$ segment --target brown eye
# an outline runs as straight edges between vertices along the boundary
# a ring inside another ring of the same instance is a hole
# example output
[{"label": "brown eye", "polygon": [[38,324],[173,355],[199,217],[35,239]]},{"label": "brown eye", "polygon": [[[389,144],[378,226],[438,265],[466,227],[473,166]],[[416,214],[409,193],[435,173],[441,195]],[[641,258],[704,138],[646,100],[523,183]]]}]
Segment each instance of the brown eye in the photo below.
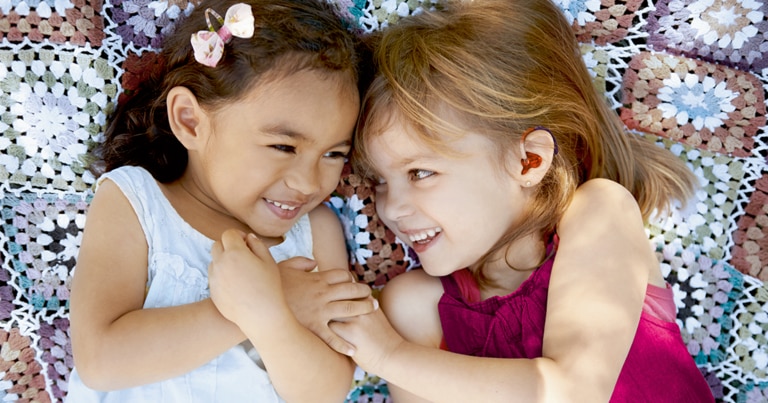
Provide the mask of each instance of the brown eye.
[{"label": "brown eye", "polygon": [[279,151],[287,153],[295,153],[296,149],[294,146],[287,145],[281,144],[277,144],[279,145],[271,145],[270,147]]}]

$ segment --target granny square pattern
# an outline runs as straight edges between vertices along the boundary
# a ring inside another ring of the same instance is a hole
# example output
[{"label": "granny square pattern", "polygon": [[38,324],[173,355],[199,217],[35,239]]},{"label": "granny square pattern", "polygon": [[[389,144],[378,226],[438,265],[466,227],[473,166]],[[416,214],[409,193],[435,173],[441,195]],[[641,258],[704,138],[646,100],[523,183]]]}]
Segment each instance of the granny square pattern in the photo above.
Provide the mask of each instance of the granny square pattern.
[{"label": "granny square pattern", "polygon": [[768,175],[764,174],[755,182],[755,189],[749,197],[748,203],[744,210],[744,214],[736,222],[738,228],[734,231],[733,236],[734,243],[731,260],[734,266],[742,272],[764,281],[768,281]]},{"label": "granny square pattern", "polygon": [[636,18],[635,14],[643,2],[639,0],[620,1],[612,0],[556,0],[555,2],[561,7],[567,19],[572,25],[578,41],[587,43],[594,42],[600,45],[616,42],[626,37]]},{"label": "granny square pattern", "polygon": [[64,190],[86,191],[95,180],[86,169],[87,152],[102,130],[108,113],[113,109],[118,89],[115,68],[104,59],[86,52],[59,51],[49,48],[30,49],[14,46],[10,49],[0,49],[0,134],[0,152],[0,178],[13,186],[45,188]]},{"label": "granny square pattern", "polygon": [[[719,402],[768,402],[768,389],[768,241],[768,139],[766,118],[768,7],[763,0],[554,0],[570,23],[596,87],[628,127],[627,135],[639,136],[671,151],[687,164],[699,180],[699,188],[690,204],[647,226],[649,246],[655,248],[662,271],[673,289],[682,338]],[[205,0],[0,0],[0,259],[0,400],[19,402],[62,402],[73,365],[69,328],[69,290],[96,177],[89,170],[89,150],[100,141],[108,117],[155,68],[164,37]],[[371,185],[346,167],[336,192],[327,200],[344,227],[351,271],[377,293],[390,279],[419,265],[417,257],[379,221],[374,205],[376,196]],[[326,0],[334,2],[351,28],[363,34],[381,30],[427,8],[440,8],[440,0]],[[386,380],[357,369],[346,402],[392,402]]]},{"label": "granny square pattern", "polygon": [[751,156],[756,132],[766,124],[765,91],[757,76],[727,67],[676,56],[647,52],[643,52],[633,56],[623,77],[623,106],[621,116],[627,127],[660,135],[706,150],[741,157]]},{"label": "granny square pattern", "polygon": [[648,43],[652,49],[717,63],[750,71],[759,72],[768,66],[768,3],[760,0],[662,0],[657,2],[655,10],[650,13],[646,29],[649,34]]},{"label": "granny square pattern", "polygon": [[0,38],[7,38],[10,42],[17,43],[27,40],[38,43],[46,41],[57,44],[69,43],[80,46],[90,45],[96,47],[101,46],[103,40],[106,36],[103,13],[103,0],[68,0],[64,1],[44,0],[9,0],[0,2]]}]

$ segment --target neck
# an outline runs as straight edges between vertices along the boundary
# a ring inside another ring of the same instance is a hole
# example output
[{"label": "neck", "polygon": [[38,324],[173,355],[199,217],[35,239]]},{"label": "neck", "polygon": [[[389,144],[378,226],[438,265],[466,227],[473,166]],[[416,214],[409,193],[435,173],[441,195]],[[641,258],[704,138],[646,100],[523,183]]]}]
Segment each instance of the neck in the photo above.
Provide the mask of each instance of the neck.
[{"label": "neck", "polygon": [[[541,235],[535,234],[516,240],[502,248],[490,257],[482,268],[483,276],[489,281],[482,288],[495,295],[507,294],[516,290],[525,279],[546,260],[546,244],[541,239]],[[476,266],[473,270],[479,270]]]}]

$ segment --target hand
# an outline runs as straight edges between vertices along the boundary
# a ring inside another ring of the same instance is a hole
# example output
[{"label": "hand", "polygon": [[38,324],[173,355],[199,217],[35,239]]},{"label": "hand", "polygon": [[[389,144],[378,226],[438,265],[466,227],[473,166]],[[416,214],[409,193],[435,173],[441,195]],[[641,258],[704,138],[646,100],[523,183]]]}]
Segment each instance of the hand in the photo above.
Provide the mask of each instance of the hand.
[{"label": "hand", "polygon": [[353,282],[353,275],[346,269],[334,269],[316,272],[309,272],[315,267],[314,262],[308,259],[298,257],[286,260],[279,264],[282,283],[287,303],[299,322],[311,331],[327,344],[338,351],[347,352],[353,347],[329,329],[328,324],[332,321],[342,321],[355,316],[365,314],[377,309],[378,305],[377,301],[372,297],[370,288],[364,284]]},{"label": "hand", "polygon": [[405,340],[395,331],[382,311],[377,310],[369,314],[358,316],[342,322],[333,322],[329,324],[330,329],[353,346],[355,350],[349,351],[335,350],[340,353],[350,355],[359,366],[369,373],[380,373],[379,367]]},{"label": "hand", "polygon": [[209,283],[211,298],[223,316],[239,325],[245,321],[264,321],[288,311],[282,291],[280,276],[278,268],[267,247],[253,234],[248,235],[236,230],[227,230],[222,235],[221,241],[215,242],[211,250],[212,260],[209,266]]}]

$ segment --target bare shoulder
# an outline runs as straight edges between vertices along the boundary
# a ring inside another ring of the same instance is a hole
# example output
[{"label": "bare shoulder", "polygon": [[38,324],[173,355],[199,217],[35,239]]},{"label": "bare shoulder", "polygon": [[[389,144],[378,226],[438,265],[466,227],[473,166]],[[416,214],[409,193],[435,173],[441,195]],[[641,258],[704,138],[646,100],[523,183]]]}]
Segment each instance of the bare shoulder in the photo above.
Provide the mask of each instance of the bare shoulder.
[{"label": "bare shoulder", "polygon": [[638,204],[633,195],[624,187],[618,183],[607,179],[591,179],[579,186],[572,199],[558,226],[558,232],[562,235],[572,230],[578,234],[590,226],[600,224],[613,225],[630,220],[642,228],[643,222]]},{"label": "bare shoulder", "polygon": [[109,323],[128,311],[141,308],[143,301],[147,275],[147,258],[148,248],[145,235],[133,207],[118,185],[109,180],[104,180],[100,184],[89,207],[86,218],[86,223],[72,283],[71,304],[72,308],[71,319],[74,327],[97,326]]},{"label": "bare shoulder", "polygon": [[333,211],[324,204],[320,204],[308,214],[311,223],[313,244],[313,254],[320,270],[336,268],[348,268],[348,260],[341,222]]},{"label": "bare shoulder", "polygon": [[574,201],[587,201],[592,204],[596,204],[602,206],[609,206],[614,205],[618,202],[629,202],[636,205],[634,197],[624,186],[612,180],[599,178],[589,180],[578,187],[574,195]]},{"label": "bare shoulder", "polygon": [[313,227],[323,227],[330,226],[334,228],[341,230],[340,222],[338,218],[334,212],[326,205],[322,203],[316,207],[308,214]]},{"label": "bare shoulder", "polygon": [[430,276],[420,269],[415,269],[397,276],[384,287],[380,298],[382,309],[396,330],[406,339],[417,344],[433,347],[438,347],[442,337],[442,329],[437,308],[438,303],[443,293],[441,281],[437,278]]}]

